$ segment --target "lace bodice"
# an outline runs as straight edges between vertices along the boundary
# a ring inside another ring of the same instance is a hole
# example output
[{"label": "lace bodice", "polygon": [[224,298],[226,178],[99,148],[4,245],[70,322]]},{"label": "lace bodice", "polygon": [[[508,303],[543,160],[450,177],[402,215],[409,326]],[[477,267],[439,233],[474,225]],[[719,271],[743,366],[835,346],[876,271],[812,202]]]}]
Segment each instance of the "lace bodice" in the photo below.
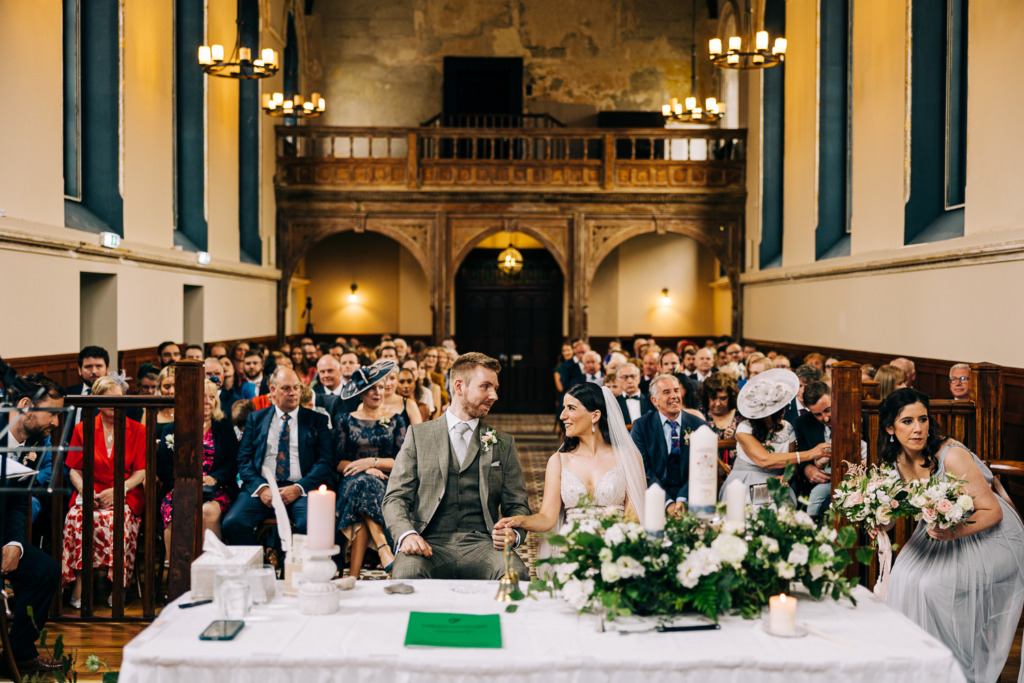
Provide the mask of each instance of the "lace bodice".
[{"label": "lace bodice", "polygon": [[562,466],[561,487],[561,497],[565,512],[566,519],[571,521],[593,516],[594,512],[601,511],[615,510],[622,511],[624,507],[626,494],[626,485],[625,476],[621,465],[617,465],[604,474],[593,493],[593,503],[595,508],[585,509],[577,507],[581,497],[589,494],[586,486],[579,476],[566,467]]}]

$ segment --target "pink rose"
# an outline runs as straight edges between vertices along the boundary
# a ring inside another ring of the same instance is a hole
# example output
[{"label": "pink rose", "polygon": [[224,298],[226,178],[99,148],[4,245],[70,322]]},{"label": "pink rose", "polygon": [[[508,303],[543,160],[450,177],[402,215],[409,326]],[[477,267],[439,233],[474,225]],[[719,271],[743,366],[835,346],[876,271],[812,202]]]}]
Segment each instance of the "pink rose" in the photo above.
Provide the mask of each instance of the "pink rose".
[{"label": "pink rose", "polygon": [[929,507],[922,510],[922,517],[927,523],[931,523],[935,521],[937,517],[936,513],[934,509]]},{"label": "pink rose", "polygon": [[891,500],[890,503],[890,508],[895,509],[899,507],[899,502],[896,500]]},{"label": "pink rose", "polygon": [[849,500],[849,505],[857,505],[861,504],[864,500],[864,495],[859,492],[855,492],[850,495]]},{"label": "pink rose", "polygon": [[947,514],[951,511],[953,507],[953,503],[947,499],[943,499],[938,502],[936,506],[936,510],[943,515]]}]

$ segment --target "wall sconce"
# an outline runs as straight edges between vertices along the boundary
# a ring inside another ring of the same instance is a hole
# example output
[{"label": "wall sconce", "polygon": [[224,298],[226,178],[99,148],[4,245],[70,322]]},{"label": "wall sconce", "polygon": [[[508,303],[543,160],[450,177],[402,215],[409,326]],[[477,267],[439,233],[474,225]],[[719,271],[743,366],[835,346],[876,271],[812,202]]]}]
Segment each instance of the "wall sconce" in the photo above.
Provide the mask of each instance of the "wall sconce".
[{"label": "wall sconce", "polygon": [[663,288],[661,291],[662,298],[661,302],[663,305],[667,305],[671,304],[671,301],[668,288]]},{"label": "wall sconce", "polygon": [[358,288],[357,283],[352,283],[350,287],[350,293],[348,297],[349,303],[358,303],[358,298],[356,293]]},{"label": "wall sconce", "polygon": [[196,255],[196,259],[198,264],[202,266],[210,265],[211,260],[211,256],[209,252],[203,251],[199,251]]}]

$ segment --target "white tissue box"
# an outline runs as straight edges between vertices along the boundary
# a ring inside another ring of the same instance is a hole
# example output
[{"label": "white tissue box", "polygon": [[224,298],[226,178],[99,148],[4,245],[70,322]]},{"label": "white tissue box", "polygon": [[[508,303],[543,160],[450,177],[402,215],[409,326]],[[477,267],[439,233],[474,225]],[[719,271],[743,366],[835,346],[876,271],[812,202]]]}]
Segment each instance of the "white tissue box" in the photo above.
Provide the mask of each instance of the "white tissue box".
[{"label": "white tissue box", "polygon": [[191,600],[197,600],[210,599],[214,598],[214,582],[216,571],[223,569],[236,568],[246,570],[252,568],[259,568],[263,566],[263,546],[225,546],[231,553],[230,559],[211,552],[203,552],[191,565]]}]

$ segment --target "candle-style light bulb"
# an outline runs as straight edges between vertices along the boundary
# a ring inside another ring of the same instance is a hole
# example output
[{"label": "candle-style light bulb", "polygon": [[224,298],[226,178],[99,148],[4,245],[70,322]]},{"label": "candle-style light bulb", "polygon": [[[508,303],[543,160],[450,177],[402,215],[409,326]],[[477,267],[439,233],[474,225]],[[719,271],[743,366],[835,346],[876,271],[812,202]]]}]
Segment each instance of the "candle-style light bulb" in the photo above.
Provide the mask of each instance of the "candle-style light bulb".
[{"label": "candle-style light bulb", "polygon": [[671,105],[667,104],[666,104],[662,106],[662,113],[664,117],[668,117],[671,116]]},{"label": "candle-style light bulb", "polygon": [[674,104],[674,112],[676,115],[680,115],[683,113],[684,109],[682,104],[677,101]]},{"label": "candle-style light bulb", "polygon": [[713,97],[711,97],[706,99],[705,104],[705,108],[709,111],[713,111],[716,107],[716,99]]},{"label": "candle-style light bulb", "polygon": [[279,92],[275,92],[272,96],[272,100],[276,106],[282,106],[284,101],[283,93]]},{"label": "candle-style light bulb", "polygon": [[696,108],[697,104],[696,97],[691,96],[686,98],[685,102],[685,106],[686,110],[690,111]]},{"label": "candle-style light bulb", "polygon": [[767,31],[760,31],[756,33],[755,40],[755,48],[758,50],[767,50],[768,48],[769,35],[768,35]]},{"label": "candle-style light bulb", "polygon": [[198,48],[198,60],[200,64],[205,65],[209,65],[213,63],[212,61],[211,50],[210,46],[203,45]]},{"label": "candle-style light bulb", "polygon": [[318,100],[317,109],[321,112],[325,110],[325,100],[322,96]]},{"label": "candle-style light bulb", "polygon": [[714,38],[709,41],[709,51],[711,55],[721,55],[722,51],[722,40],[718,38]]},{"label": "candle-style light bulb", "polygon": [[211,57],[214,62],[220,62],[224,61],[224,46],[215,44],[211,46]]},{"label": "candle-style light bulb", "polygon": [[728,44],[730,51],[740,51],[741,47],[741,38],[738,36],[733,36],[729,38]]},{"label": "candle-style light bulb", "polygon": [[777,38],[774,44],[773,54],[785,54],[787,46],[787,40],[784,38]]},{"label": "candle-style light bulb", "polygon": [[738,64],[739,62],[739,56],[736,54],[731,54],[727,56],[727,63],[730,64]]},{"label": "candle-style light bulb", "polygon": [[273,65],[274,61],[274,50],[267,48],[262,50],[261,55],[261,60],[267,65]]}]

